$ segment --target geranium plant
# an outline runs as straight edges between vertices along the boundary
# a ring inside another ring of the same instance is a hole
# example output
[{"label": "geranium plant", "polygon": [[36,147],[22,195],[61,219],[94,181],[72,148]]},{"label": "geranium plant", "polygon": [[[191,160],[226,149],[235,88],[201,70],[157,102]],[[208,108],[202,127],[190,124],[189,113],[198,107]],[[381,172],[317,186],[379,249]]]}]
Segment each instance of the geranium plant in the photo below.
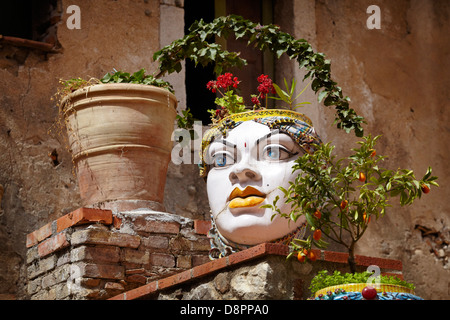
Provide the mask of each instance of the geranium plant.
[{"label": "geranium plant", "polygon": [[[268,75],[261,74],[257,79],[258,84],[257,89],[258,94],[250,94],[252,106],[248,107],[245,105],[244,98],[238,94],[238,86],[241,81],[231,73],[227,73],[218,76],[216,80],[210,80],[205,87],[213,93],[217,93],[220,95],[215,99],[216,109],[209,109],[208,112],[210,113],[213,124],[232,114],[244,112],[251,110],[258,110],[267,108],[269,98],[282,101],[286,104],[278,107],[293,110],[310,102],[306,102],[294,103],[305,90],[307,86],[294,98],[296,82],[294,78],[290,88],[285,79],[286,91],[282,89],[270,79]],[[178,123],[178,127],[188,129],[192,127],[193,121],[188,121],[194,117],[188,108],[182,112],[182,115],[177,115]]]},{"label": "geranium plant", "polygon": [[311,234],[305,239],[295,239],[292,243],[292,251],[290,256],[296,255],[299,261],[316,260],[312,248],[326,248],[330,240],[345,247],[349,254],[348,260],[351,273],[356,271],[355,252],[355,245],[365,233],[371,220],[384,216],[392,198],[399,197],[399,202],[402,206],[411,204],[425,193],[429,193],[431,185],[438,186],[436,182],[437,177],[431,175],[431,166],[420,180],[416,179],[413,171],[404,169],[390,170],[381,168],[379,163],[386,158],[377,154],[375,147],[376,142],[379,136],[373,138],[369,135],[358,142],[359,148],[352,149],[353,153],[349,156],[337,160],[333,152],[334,147],[330,143],[320,146],[314,154],[306,154],[296,160],[292,170],[300,172],[288,189],[281,188],[287,203],[291,203],[293,210],[289,213],[283,213],[277,208],[277,203],[280,199],[276,198],[273,203],[264,206],[272,208],[276,212],[273,217],[277,215],[296,221],[301,216],[305,217]]},{"label": "geranium plant", "polygon": [[[239,85],[241,81],[231,73],[226,73],[218,76],[216,80],[209,81],[206,85],[207,89],[214,93],[218,93],[221,95],[215,99],[216,109],[209,109],[213,123],[219,121],[225,117],[232,114],[244,112],[248,110],[244,102],[244,98],[236,93]],[[262,74],[257,79],[259,84],[257,88],[258,94],[252,94],[251,99],[252,105],[251,110],[257,110],[262,108],[260,99],[265,99],[267,105],[268,93],[275,93],[272,81],[267,75]],[[188,112],[184,113],[184,117],[191,116]]]}]

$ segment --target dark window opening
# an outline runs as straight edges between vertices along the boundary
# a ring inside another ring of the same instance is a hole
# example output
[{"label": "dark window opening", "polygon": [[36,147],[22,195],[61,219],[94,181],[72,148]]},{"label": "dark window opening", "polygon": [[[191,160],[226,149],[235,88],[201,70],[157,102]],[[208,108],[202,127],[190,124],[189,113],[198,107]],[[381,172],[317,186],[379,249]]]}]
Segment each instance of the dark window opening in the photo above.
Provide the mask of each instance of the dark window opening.
[{"label": "dark window opening", "polygon": [[[272,14],[273,0],[227,0],[205,1],[200,5],[195,0],[185,0],[184,4],[185,14],[185,34],[189,33],[188,29],[193,22],[202,19],[206,22],[210,22],[218,16],[234,14],[239,15],[254,22],[259,22],[263,24],[272,23],[273,19]],[[247,40],[237,40],[231,36],[227,40],[225,49],[229,51],[241,52],[241,56],[248,61],[248,65],[242,69],[236,68],[230,71],[241,81],[239,94],[243,97],[246,104],[250,106],[250,94],[257,94],[257,77],[263,73],[273,77],[273,57],[247,45]],[[206,89],[206,83],[211,80],[215,79],[212,65],[206,67],[196,66],[190,60],[186,60],[186,94],[187,106],[195,118],[202,121],[203,125],[210,124],[210,114],[207,110],[216,108],[214,102],[216,95]]]},{"label": "dark window opening", "polygon": [[[48,43],[54,45],[57,43],[56,34],[56,24],[60,21],[62,13],[60,0],[16,0],[12,1],[0,1],[0,34],[4,40],[11,40],[11,38],[16,38]],[[17,45],[30,44],[30,41],[16,41]]]},{"label": "dark window opening", "polygon": [[[227,39],[227,51],[240,52],[242,57],[247,60],[247,65],[242,69],[234,68],[230,71],[242,81],[239,86],[241,90],[240,93],[244,99],[245,104],[251,107],[250,94],[258,94],[257,88],[259,84],[256,79],[262,74],[266,74],[273,79],[273,60],[270,52],[262,52],[251,45],[247,45],[248,39],[242,39],[236,40],[233,36]],[[236,14],[255,23],[266,24],[272,23],[273,19],[272,14],[272,7],[273,5],[271,0],[226,0],[226,15]],[[274,100],[268,99],[269,104]]]},{"label": "dark window opening", "polygon": [[[215,108],[214,101],[216,96],[205,88],[208,81],[213,80],[215,76],[213,72],[214,66],[210,65],[203,67],[199,65],[195,68],[195,64],[191,60],[187,59],[185,64],[186,78],[186,99],[187,109],[188,107],[196,120],[201,120],[204,125],[210,123],[210,114],[206,110]],[[188,28],[196,21],[202,19],[206,22],[212,22],[215,17],[215,13],[214,1],[203,1],[201,5],[196,0],[187,0],[184,2],[185,16],[185,34],[189,33]]]}]

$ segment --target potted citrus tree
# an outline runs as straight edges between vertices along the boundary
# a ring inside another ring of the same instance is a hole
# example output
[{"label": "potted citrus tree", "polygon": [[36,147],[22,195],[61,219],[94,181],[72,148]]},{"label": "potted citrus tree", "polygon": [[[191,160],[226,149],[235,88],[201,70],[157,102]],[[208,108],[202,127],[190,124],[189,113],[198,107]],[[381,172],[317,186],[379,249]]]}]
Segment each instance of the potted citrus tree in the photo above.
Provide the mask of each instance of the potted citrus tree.
[{"label": "potted citrus tree", "polygon": [[[287,188],[281,188],[285,198],[277,199],[269,206],[279,215],[293,221],[305,217],[310,233],[303,239],[294,239],[291,243],[291,252],[289,257],[294,256],[301,262],[317,260],[313,248],[325,249],[331,241],[345,247],[348,253],[349,273],[343,276],[336,272],[330,276],[324,271],[320,272],[312,282],[311,289],[317,299],[398,299],[416,299],[412,288],[366,284],[367,277],[372,273],[357,274],[356,266],[355,246],[365,233],[372,219],[377,219],[384,216],[393,199],[398,198],[400,205],[410,205],[421,196],[430,192],[430,185],[439,186],[436,182],[437,177],[433,176],[431,166],[421,179],[416,179],[413,171],[405,169],[389,170],[381,167],[381,162],[386,158],[376,153],[376,142],[379,136],[373,137],[368,135],[358,142],[359,147],[352,149],[350,156],[338,159],[333,154],[334,147],[330,144],[323,144],[312,154],[306,154],[296,160],[293,170],[300,172],[294,182]],[[278,208],[278,200],[291,204],[292,211],[288,214],[281,212]],[[388,284],[392,284],[392,280],[388,279]],[[347,286],[347,280],[352,285]],[[330,285],[324,288],[324,284]]]}]

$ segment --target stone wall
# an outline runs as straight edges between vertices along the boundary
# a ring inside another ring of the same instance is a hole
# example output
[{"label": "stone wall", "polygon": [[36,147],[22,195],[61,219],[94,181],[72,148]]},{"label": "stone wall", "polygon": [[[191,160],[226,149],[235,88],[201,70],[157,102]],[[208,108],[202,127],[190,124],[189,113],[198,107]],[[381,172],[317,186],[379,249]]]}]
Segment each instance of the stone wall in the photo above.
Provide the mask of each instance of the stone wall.
[{"label": "stone wall", "polygon": [[[347,262],[348,254],[329,251],[314,250],[318,258],[314,263],[308,262],[300,263],[295,258],[286,260],[289,250],[288,246],[277,244],[264,243],[251,248],[235,253],[223,258],[208,262],[181,273],[154,281],[148,284],[113,297],[112,300],[133,300],[137,299],[146,300],[250,300],[303,300],[311,297],[309,286],[312,279],[319,270],[338,270],[344,273],[350,271]],[[369,265],[378,265],[382,274],[403,278],[401,261],[356,255],[357,271],[365,271]]]},{"label": "stone wall", "polygon": [[[396,200],[383,218],[372,221],[366,233],[357,246],[356,253],[402,260],[404,264],[406,279],[416,284],[418,294],[426,299],[448,299],[450,295],[450,232],[450,208],[448,200],[449,191],[446,187],[450,182],[449,156],[446,147],[450,138],[449,122],[450,111],[448,107],[450,78],[447,72],[450,66],[449,51],[450,43],[446,34],[450,26],[450,2],[445,0],[430,1],[424,0],[375,1],[331,0],[284,0],[276,8],[275,23],[298,38],[303,38],[311,43],[315,51],[322,52],[331,60],[331,76],[343,90],[343,94],[351,98],[350,106],[366,119],[365,134],[382,135],[376,146],[377,154],[389,157],[380,166],[391,169],[403,168],[415,170],[416,177],[422,177],[430,165],[433,169],[433,174],[439,177],[440,188],[432,187],[430,192],[411,206],[400,207]],[[335,144],[337,156],[348,155],[358,139],[353,135],[334,129],[334,110],[317,105],[314,94],[309,90],[304,98],[318,108],[308,106],[299,110],[310,117],[323,140]],[[304,73],[286,58],[281,60],[277,81],[282,81],[284,77],[301,79]],[[366,12],[368,7],[375,4],[380,8],[381,28],[371,30],[366,27],[366,22],[370,15]]]},{"label": "stone wall", "polygon": [[202,222],[196,221],[176,215],[143,209],[121,212],[88,208],[80,208],[45,225],[27,236],[27,290],[28,298],[37,300],[70,299],[106,299],[123,292],[146,284],[156,279],[178,273],[209,261],[208,254],[210,246]]}]

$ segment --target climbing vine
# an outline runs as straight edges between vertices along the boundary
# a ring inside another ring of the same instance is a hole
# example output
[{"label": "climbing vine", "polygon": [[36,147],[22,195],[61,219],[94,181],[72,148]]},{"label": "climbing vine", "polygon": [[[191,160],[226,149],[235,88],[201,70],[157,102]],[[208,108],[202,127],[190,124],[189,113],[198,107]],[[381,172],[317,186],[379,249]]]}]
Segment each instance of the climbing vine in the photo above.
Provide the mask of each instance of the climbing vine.
[{"label": "climbing vine", "polygon": [[250,21],[235,15],[217,18],[210,23],[206,23],[202,20],[194,22],[189,29],[189,33],[182,38],[174,41],[154,54],[153,59],[159,62],[159,77],[167,73],[180,72],[182,68],[181,62],[186,59],[192,60],[197,67],[199,63],[202,67],[214,62],[214,73],[220,74],[232,67],[244,67],[248,62],[237,53],[224,50],[220,44],[215,42],[215,37],[227,38],[232,34],[238,39],[248,39],[248,45],[252,45],[261,51],[268,50],[278,58],[285,54],[292,60],[297,60],[299,67],[308,70],[304,79],[311,78],[311,88],[318,96],[318,101],[327,106],[334,106],[336,111],[335,122],[338,128],[349,132],[353,130],[358,137],[363,136],[362,124],[365,123],[364,118],[356,114],[355,110],[349,107],[350,99],[342,94],[342,89],[331,78],[331,61],[326,59],[324,54],[315,52],[307,41],[303,39],[296,39],[289,34],[281,31],[280,27],[272,24],[262,25]]}]

